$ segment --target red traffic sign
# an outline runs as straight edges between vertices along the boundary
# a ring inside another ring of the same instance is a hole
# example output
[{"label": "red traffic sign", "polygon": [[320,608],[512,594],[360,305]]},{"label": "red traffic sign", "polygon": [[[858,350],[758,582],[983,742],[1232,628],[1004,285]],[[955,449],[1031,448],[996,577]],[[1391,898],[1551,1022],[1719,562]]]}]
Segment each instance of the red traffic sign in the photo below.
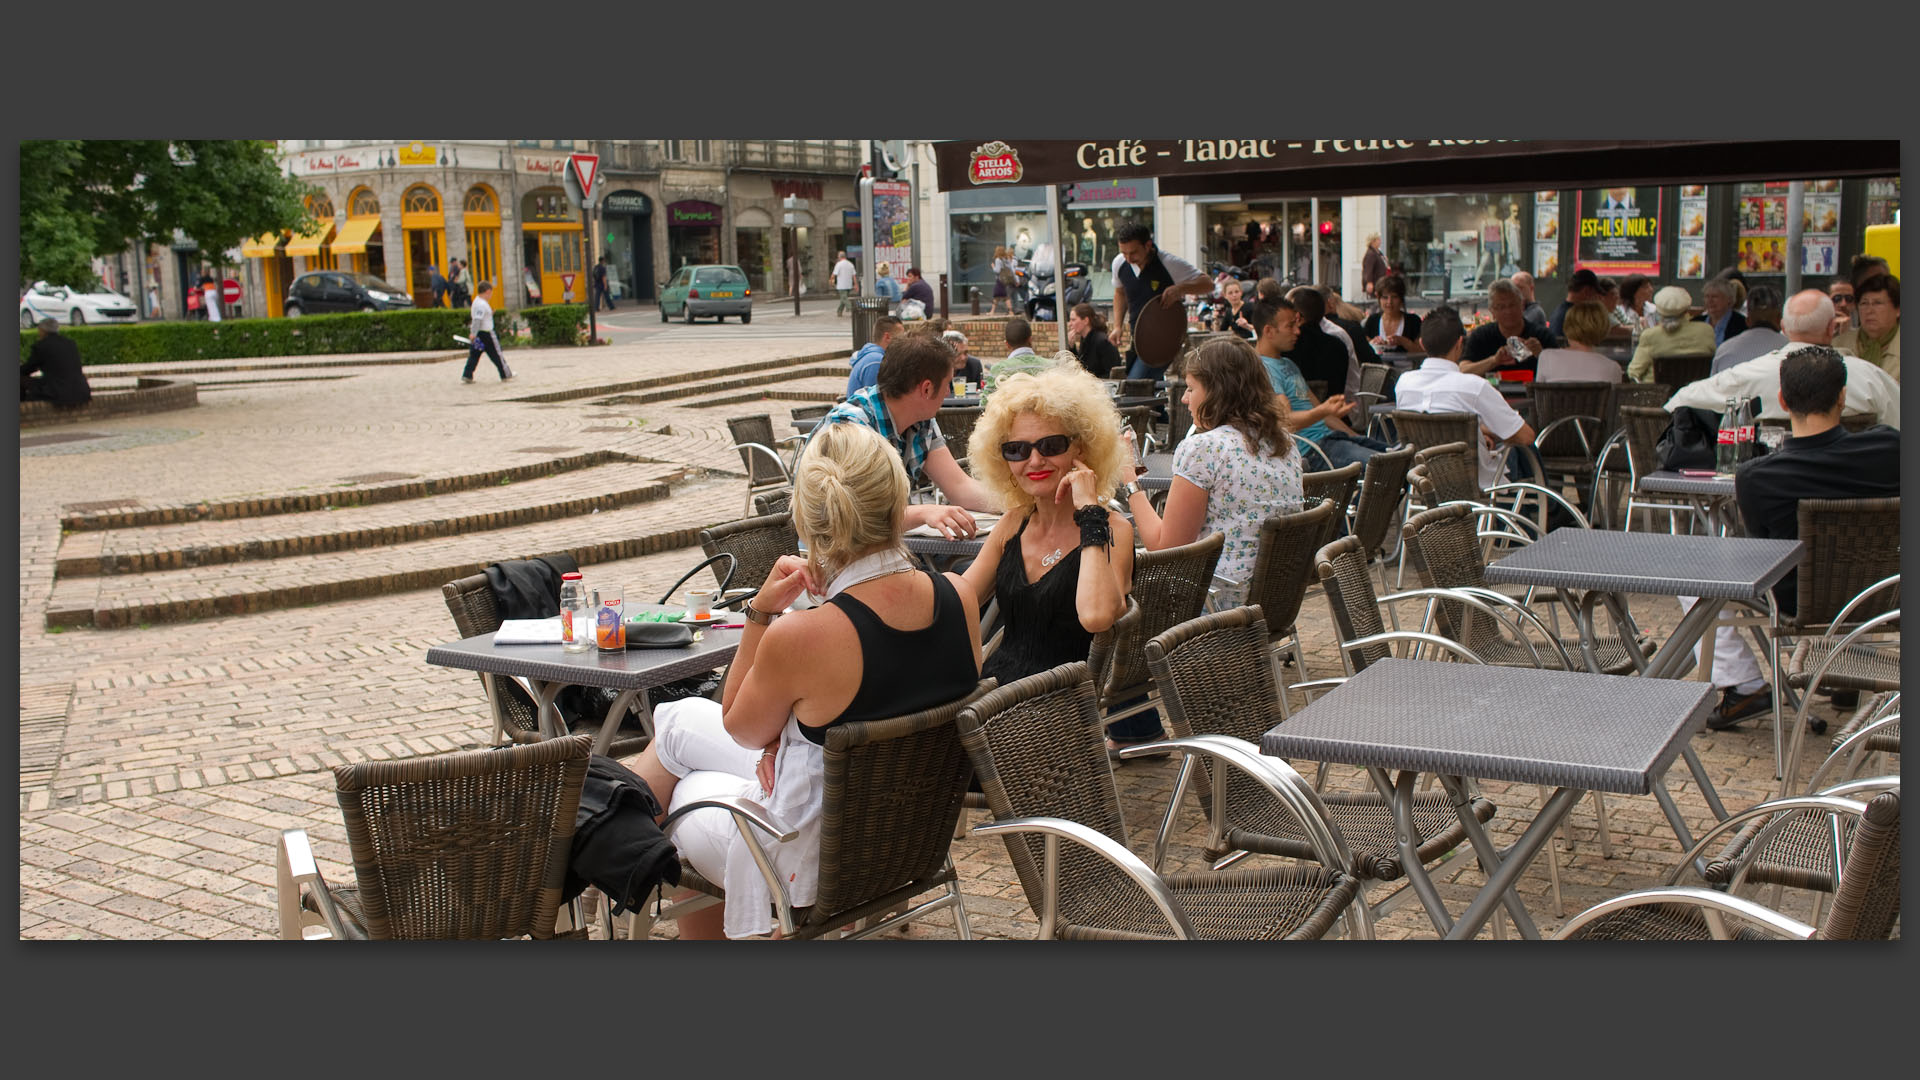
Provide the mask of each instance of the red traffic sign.
[{"label": "red traffic sign", "polygon": [[598,155],[575,153],[569,156],[569,163],[579,183],[583,200],[591,200],[599,159]]},{"label": "red traffic sign", "polygon": [[562,277],[563,289],[569,291],[572,289],[576,274],[572,273],[562,273],[558,276]]},{"label": "red traffic sign", "polygon": [[242,295],[242,289],[240,283],[233,279],[225,279],[221,286],[221,294],[223,303],[229,304],[238,303]]}]

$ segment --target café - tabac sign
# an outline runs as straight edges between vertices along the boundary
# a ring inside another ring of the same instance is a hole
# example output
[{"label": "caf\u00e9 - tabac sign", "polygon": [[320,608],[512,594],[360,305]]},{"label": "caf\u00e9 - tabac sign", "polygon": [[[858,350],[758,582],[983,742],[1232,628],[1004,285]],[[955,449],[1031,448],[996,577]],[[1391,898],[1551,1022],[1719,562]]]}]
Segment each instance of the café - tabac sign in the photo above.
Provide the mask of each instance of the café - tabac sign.
[{"label": "caf\u00e9 - tabac sign", "polygon": [[1226,168],[1286,168],[1348,158],[1386,158],[1502,152],[1501,145],[1519,140],[1228,139],[1120,140],[1040,140],[1013,144],[1003,141],[942,143],[935,148],[943,188],[999,184],[1068,183],[1110,175],[1166,175],[1213,172]]}]

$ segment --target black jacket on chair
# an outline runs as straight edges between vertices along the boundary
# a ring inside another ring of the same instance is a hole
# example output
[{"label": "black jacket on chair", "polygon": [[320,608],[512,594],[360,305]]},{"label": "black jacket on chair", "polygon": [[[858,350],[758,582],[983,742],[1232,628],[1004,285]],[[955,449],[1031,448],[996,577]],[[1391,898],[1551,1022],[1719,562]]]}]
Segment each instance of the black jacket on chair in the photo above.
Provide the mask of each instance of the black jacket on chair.
[{"label": "black jacket on chair", "polygon": [[558,600],[562,575],[578,571],[577,562],[570,556],[562,554],[538,559],[506,561],[489,565],[485,569],[501,619],[531,619],[548,618],[559,614]]},{"label": "black jacket on chair", "polygon": [[563,901],[571,901],[592,883],[609,897],[614,915],[639,907],[661,882],[676,886],[682,878],[678,853],[653,819],[664,810],[644,780],[609,757],[592,755],[580,798],[568,869],[562,893]]}]

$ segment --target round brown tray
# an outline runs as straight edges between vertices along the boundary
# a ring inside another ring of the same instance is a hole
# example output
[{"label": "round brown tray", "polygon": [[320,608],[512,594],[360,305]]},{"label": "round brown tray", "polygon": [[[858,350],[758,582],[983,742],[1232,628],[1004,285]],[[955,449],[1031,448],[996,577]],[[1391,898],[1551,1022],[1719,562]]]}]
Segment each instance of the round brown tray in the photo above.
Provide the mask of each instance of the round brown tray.
[{"label": "round brown tray", "polygon": [[1178,356],[1187,333],[1187,313],[1184,303],[1165,306],[1157,297],[1148,301],[1138,314],[1132,330],[1134,347],[1137,354],[1146,365],[1157,368],[1165,367]]}]

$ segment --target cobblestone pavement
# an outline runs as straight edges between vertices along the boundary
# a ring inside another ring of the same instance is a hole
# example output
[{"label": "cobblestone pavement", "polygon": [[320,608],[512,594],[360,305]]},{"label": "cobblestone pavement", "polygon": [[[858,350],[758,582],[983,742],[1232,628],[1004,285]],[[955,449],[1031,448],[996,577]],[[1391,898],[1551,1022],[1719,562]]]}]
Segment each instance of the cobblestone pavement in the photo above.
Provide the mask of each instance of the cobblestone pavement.
[{"label": "cobblestone pavement", "polygon": [[[637,597],[657,596],[697,560],[694,532],[742,513],[745,488],[724,418],[764,410],[786,436],[788,407],[806,397],[696,407],[709,399],[835,388],[809,364],[768,364],[845,349],[848,324],[820,307],[795,320],[776,305],[749,326],[652,326],[633,316],[608,348],[510,351],[515,380],[502,385],[486,365],[472,386],[457,381],[462,356],[330,358],[320,367],[231,374],[235,361],[201,365],[232,383],[190,411],[90,422],[71,453],[22,456],[20,468],[21,937],[26,938],[262,938],[274,936],[272,844],[281,828],[308,828],[325,872],[338,881],[352,876],[329,766],[481,747],[491,731],[476,678],[424,663],[425,650],[454,636],[436,579],[408,580],[461,565],[551,550],[614,551],[616,541],[653,537],[650,550],[584,562]],[[1565,911],[1660,878],[1680,851],[1653,798],[1608,798],[1613,857],[1601,857],[1590,800],[1568,818],[1572,849],[1560,851]],[[1000,843],[964,838],[953,849],[977,936],[1031,938],[1037,925]],[[1727,805],[1739,808],[1764,798],[1773,786],[1769,729],[1755,724],[1694,740]],[[1142,850],[1174,781],[1170,760],[1125,763],[1116,773],[1136,848]],[[128,618],[126,628],[48,627],[52,609],[136,612],[120,595],[247,613]],[[1510,843],[1540,803],[1536,789],[1489,784],[1495,839]],[[1324,597],[1309,595],[1301,623],[1313,676],[1337,674]],[[1202,821],[1189,798],[1167,865],[1199,868]],[[601,405],[591,388],[664,379],[672,399]],[[1542,863],[1518,887],[1543,930],[1558,925]],[[1456,913],[1481,881],[1471,859],[1455,858],[1440,884]],[[1382,937],[1432,936],[1416,902],[1382,920]],[[1696,832],[1710,815],[1683,768],[1671,786]],[[448,492],[361,504],[360,492],[430,480]],[[1658,634],[1678,619],[1672,601],[1639,600],[1634,614]],[[482,488],[466,482],[529,465],[555,463],[550,475]],[[785,366],[796,376],[747,389],[700,390]],[[896,937],[951,937],[952,922],[937,915]],[[1358,771],[1334,767],[1329,788],[1360,789]],[[147,365],[191,377],[192,365]],[[565,465],[605,451],[602,464]],[[1810,762],[1826,740],[1807,739]]]}]

